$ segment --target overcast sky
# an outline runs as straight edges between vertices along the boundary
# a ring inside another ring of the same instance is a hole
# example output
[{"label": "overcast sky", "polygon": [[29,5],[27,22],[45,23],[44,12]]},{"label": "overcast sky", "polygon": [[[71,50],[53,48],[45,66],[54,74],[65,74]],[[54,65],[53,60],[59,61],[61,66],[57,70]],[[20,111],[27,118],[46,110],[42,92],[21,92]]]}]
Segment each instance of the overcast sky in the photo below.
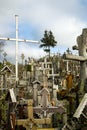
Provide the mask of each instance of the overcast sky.
[{"label": "overcast sky", "polygon": [[[19,38],[35,40],[41,41],[39,40],[43,37],[44,31],[45,30],[50,30],[52,31],[56,41],[57,41],[57,45],[53,50],[52,48],[52,53],[63,53],[68,48],[70,48],[71,49],[73,45],[77,44],[76,39],[82,32],[83,27],[84,28],[87,28],[87,15],[86,17],[87,9],[87,0],[0,0],[0,37],[11,37],[15,38],[15,15],[18,15],[19,33]],[[40,46],[34,43],[19,43],[19,59],[20,61],[20,56],[23,52],[27,59],[27,57],[33,57],[37,58],[42,56],[45,54],[43,50],[38,47]],[[11,42],[5,42],[5,46],[4,49],[7,54],[7,58],[12,59],[10,60],[14,61],[15,53],[15,42]]]}]

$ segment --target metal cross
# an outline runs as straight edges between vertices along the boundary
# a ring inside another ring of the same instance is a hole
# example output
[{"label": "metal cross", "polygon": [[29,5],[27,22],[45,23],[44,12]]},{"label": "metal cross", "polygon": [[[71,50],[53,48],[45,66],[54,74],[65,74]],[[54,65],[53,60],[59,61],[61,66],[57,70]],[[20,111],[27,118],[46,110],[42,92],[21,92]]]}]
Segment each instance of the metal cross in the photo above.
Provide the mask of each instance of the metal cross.
[{"label": "metal cross", "polygon": [[6,40],[12,41],[16,41],[16,49],[15,47],[16,53],[16,59],[15,57],[16,61],[15,69],[16,77],[16,85],[18,82],[18,42],[23,42],[34,43],[38,43],[38,41],[28,40],[22,39],[18,39],[18,15],[15,15],[16,25],[16,38],[4,38],[0,37],[0,40],[4,40],[8,41]]}]

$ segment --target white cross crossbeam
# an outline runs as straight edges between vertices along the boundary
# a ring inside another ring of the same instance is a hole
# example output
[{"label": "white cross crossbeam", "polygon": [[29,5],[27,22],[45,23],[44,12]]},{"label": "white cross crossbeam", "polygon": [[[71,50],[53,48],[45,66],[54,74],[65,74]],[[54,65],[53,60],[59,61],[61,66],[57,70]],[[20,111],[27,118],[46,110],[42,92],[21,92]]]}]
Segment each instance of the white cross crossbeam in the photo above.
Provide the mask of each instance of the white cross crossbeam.
[{"label": "white cross crossbeam", "polygon": [[[30,40],[22,39],[18,39],[18,42],[27,42],[34,43],[38,43],[38,41]],[[8,41],[6,40],[12,41],[16,41],[16,38],[6,38],[0,37],[0,40],[5,40]]]}]

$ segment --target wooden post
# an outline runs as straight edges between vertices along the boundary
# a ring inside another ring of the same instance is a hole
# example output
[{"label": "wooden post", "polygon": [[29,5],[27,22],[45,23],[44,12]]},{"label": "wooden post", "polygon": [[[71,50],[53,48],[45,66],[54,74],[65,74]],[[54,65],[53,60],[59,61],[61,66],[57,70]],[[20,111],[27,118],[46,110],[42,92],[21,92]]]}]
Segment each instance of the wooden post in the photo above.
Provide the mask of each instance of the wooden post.
[{"label": "wooden post", "polygon": [[15,114],[16,113],[12,112],[11,111],[10,118],[11,130],[15,130]]}]

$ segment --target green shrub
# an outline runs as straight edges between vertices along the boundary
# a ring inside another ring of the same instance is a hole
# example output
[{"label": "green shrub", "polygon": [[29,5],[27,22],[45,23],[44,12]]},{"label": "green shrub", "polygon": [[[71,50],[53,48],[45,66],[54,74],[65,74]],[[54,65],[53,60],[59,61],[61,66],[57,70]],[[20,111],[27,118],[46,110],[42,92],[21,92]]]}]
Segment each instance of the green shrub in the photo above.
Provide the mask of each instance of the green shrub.
[{"label": "green shrub", "polygon": [[7,113],[6,112],[7,108],[7,104],[5,100],[5,94],[3,94],[0,98],[0,124],[2,125],[6,123],[6,121],[7,115],[6,117]]}]

